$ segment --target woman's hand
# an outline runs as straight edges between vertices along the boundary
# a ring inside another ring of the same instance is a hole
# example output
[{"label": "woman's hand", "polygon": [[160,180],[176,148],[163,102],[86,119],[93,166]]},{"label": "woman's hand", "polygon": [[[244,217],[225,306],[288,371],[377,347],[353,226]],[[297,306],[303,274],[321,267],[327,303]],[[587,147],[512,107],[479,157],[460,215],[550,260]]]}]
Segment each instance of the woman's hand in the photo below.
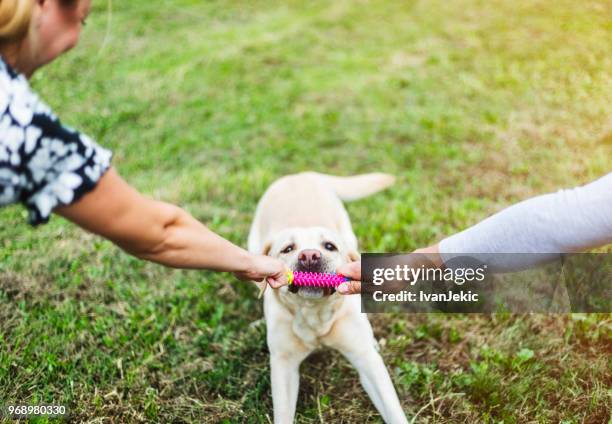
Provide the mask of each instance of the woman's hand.
[{"label": "woman's hand", "polygon": [[[406,261],[414,268],[422,266],[439,268],[443,266],[443,262],[439,252],[439,246],[437,244],[424,248],[415,250],[413,253],[405,256]],[[361,293],[361,261],[346,264],[341,266],[337,269],[337,273],[348,277],[353,280],[342,284],[336,288],[337,292],[344,295],[357,294]]]},{"label": "woman's hand", "polygon": [[260,255],[251,255],[248,269],[234,273],[236,277],[242,280],[252,280],[258,282],[265,280],[273,288],[279,288],[288,283],[287,276],[287,269],[283,263],[279,260],[268,256]]},{"label": "woman's hand", "polygon": [[357,294],[361,292],[361,261],[356,261],[341,266],[337,269],[337,273],[345,276],[351,279],[351,281],[341,284],[335,290],[341,294]]},{"label": "woman's hand", "polygon": [[437,268],[443,267],[443,261],[441,256],[439,252],[439,244],[435,244],[425,248],[417,249],[412,253],[423,255],[428,260]]}]

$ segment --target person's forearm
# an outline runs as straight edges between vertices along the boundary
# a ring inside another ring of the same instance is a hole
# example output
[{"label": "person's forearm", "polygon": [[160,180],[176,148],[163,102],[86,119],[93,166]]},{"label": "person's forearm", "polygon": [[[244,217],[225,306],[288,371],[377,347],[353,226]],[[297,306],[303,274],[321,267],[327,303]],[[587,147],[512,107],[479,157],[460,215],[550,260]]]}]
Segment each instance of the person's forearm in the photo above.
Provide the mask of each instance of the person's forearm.
[{"label": "person's forearm", "polygon": [[101,179],[94,190],[72,205],[57,208],[56,212],[73,222],[94,233],[103,236],[135,256],[169,266],[179,268],[208,269],[221,271],[244,272],[250,269],[252,257],[246,251],[215,234],[182,209],[176,206],[144,197],[122,180],[114,169],[110,169]]},{"label": "person's forearm", "polygon": [[445,263],[458,255],[483,254],[487,255],[505,253],[523,253],[527,255],[508,255],[503,259],[509,262],[500,268],[507,270],[522,269],[552,259],[560,253],[568,253],[582,251],[612,242],[612,173],[590,184],[570,190],[565,190],[533,198],[512,206],[490,217],[470,228],[440,242],[439,247],[440,255]]},{"label": "person's forearm", "polygon": [[[203,269],[236,272],[247,271],[251,265],[251,256],[248,252],[226,240],[213,232],[180,208],[174,206],[175,210],[172,218],[165,223],[160,225],[158,242],[152,243],[145,249],[132,249],[128,246],[124,246],[126,250],[138,257],[172,267],[180,268]],[[165,207],[172,207],[170,204]]]}]

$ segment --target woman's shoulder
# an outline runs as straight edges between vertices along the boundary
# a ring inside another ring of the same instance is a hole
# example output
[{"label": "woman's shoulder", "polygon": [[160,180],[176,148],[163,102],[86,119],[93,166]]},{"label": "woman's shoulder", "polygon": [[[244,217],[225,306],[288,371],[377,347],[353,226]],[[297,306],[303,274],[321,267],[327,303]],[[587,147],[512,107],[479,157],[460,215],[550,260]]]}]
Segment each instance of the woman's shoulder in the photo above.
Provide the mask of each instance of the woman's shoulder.
[{"label": "woman's shoulder", "polygon": [[5,96],[8,95],[14,95],[16,91],[20,92],[27,91],[31,91],[31,89],[28,81],[23,74],[19,73],[8,64],[4,58],[0,54],[0,94]]},{"label": "woman's shoulder", "polygon": [[30,123],[34,114],[41,113],[47,115],[51,118],[56,119],[51,110],[39,97],[32,89],[27,79],[24,75],[17,72],[0,56],[0,119],[4,118],[8,115],[19,125],[24,126]]},{"label": "woman's shoulder", "polygon": [[53,208],[59,205],[66,205],[76,201],[87,192],[92,190],[101,176],[110,166],[111,153],[83,134],[63,124],[39,98],[33,91],[25,77],[15,72],[3,59],[0,63],[0,206],[18,202],[25,204],[30,213],[30,223],[37,224],[46,222]]},{"label": "woman's shoulder", "polygon": [[0,55],[0,72],[8,74],[12,79],[17,78],[19,74],[7,63],[2,55]]}]

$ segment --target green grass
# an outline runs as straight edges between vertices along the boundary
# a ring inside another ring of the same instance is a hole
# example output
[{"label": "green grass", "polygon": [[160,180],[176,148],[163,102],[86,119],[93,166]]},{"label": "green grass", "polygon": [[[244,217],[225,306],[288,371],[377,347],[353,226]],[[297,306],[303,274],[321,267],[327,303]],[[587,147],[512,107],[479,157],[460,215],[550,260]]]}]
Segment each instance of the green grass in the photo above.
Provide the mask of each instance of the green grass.
[{"label": "green grass", "polygon": [[[283,175],[309,169],[341,175],[384,170],[399,176],[397,186],[382,194],[347,206],[363,251],[410,251],[458,231],[512,202],[540,193],[587,182],[611,170],[612,159],[612,9],[609,1],[385,1],[155,1],[113,1],[112,17],[104,1],[96,1],[80,47],[34,77],[33,85],[61,117],[114,151],[114,165],[131,184],[150,196],[179,204],[219,233],[244,246],[256,202],[269,183]],[[134,260],[111,245],[58,219],[36,230],[27,227],[21,206],[0,210],[0,403],[66,404],[78,422],[270,422],[271,412],[268,360],[261,306],[251,286],[224,275],[171,270]],[[484,422],[524,423],[528,422],[603,423],[610,421],[612,322],[609,315],[577,316],[378,315],[371,318],[405,410],[419,422],[444,423]],[[340,355],[326,351],[316,353],[303,364],[297,422],[381,422],[352,369]]]}]

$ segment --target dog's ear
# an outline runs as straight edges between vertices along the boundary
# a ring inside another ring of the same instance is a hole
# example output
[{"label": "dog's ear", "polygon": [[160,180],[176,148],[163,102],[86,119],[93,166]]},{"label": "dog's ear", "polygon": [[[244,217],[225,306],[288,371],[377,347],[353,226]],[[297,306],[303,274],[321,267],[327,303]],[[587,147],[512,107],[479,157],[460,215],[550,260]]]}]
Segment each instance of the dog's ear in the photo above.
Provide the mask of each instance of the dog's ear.
[{"label": "dog's ear", "polygon": [[272,242],[270,241],[266,241],[264,244],[262,252],[262,254],[268,256],[272,247]]},{"label": "dog's ear", "polygon": [[355,262],[360,260],[360,254],[356,251],[352,249],[350,249],[347,256],[348,256],[347,259],[348,262]]},{"label": "dog's ear", "polygon": [[[254,283],[258,286],[259,290],[258,298],[260,300],[268,286],[268,284],[264,279],[263,281]],[[264,244],[262,251],[262,255],[264,255],[268,256],[270,252],[272,246],[272,242],[267,240]]]}]

